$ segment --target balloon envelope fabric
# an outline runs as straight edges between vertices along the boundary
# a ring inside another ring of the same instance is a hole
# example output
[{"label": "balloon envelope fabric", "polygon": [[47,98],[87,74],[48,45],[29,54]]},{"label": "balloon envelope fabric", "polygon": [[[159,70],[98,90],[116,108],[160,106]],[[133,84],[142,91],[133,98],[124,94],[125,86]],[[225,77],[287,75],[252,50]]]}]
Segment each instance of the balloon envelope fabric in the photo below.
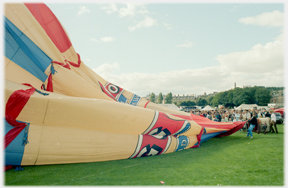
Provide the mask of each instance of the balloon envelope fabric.
[{"label": "balloon envelope fabric", "polygon": [[214,122],[202,117],[168,108],[151,102],[121,87],[107,81],[85,65],[80,56],[75,50],[65,30],[53,12],[44,3],[6,3],[5,7],[4,24],[5,50],[4,54],[5,66],[5,115],[4,119],[5,165],[36,165],[91,162],[135,158],[164,154],[190,148],[199,147],[200,143],[216,136],[220,137],[229,135],[242,128],[245,122]]}]

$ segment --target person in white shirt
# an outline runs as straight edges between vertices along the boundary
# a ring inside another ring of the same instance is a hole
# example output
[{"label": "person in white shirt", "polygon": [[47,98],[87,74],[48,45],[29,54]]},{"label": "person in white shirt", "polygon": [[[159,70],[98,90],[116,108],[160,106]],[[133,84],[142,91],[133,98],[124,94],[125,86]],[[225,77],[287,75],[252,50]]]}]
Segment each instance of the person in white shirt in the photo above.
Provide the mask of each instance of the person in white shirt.
[{"label": "person in white shirt", "polygon": [[247,118],[247,114],[245,109],[242,114],[242,118],[244,122]]},{"label": "person in white shirt", "polygon": [[247,110],[246,113],[246,118],[247,120],[251,118],[251,114],[249,110]]},{"label": "person in white shirt", "polygon": [[[270,111],[271,117],[271,131],[273,134],[276,130],[276,133],[278,133],[276,122],[276,117],[275,113],[272,112],[274,111]],[[274,132],[273,126],[274,124],[275,130]]]},{"label": "person in white shirt", "polygon": [[240,115],[239,111],[237,110],[235,114],[235,115],[236,120],[234,121],[239,121]]},{"label": "person in white shirt", "polygon": [[258,118],[262,118],[262,114],[261,110],[259,110],[258,115],[257,119]]}]

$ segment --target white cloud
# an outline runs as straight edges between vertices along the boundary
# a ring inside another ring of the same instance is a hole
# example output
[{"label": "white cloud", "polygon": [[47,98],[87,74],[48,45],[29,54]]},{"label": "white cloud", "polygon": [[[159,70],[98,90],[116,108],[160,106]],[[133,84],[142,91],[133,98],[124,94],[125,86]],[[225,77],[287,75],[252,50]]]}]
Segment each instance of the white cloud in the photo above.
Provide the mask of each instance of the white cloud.
[{"label": "white cloud", "polygon": [[106,10],[107,13],[110,14],[111,14],[118,11],[118,9],[115,3],[111,3],[107,6],[101,7],[101,9]]},{"label": "white cloud", "polygon": [[80,6],[77,14],[79,16],[86,13],[90,13],[91,11],[84,6]]},{"label": "white cloud", "polygon": [[[118,62],[114,62],[116,63],[110,64],[106,63],[99,66],[99,67],[93,69],[91,69],[95,72],[100,75],[108,75],[112,73],[114,73],[114,71],[119,69],[119,67],[120,67]],[[104,76],[103,78],[105,79]]]},{"label": "white cloud", "polygon": [[270,26],[268,27],[280,27],[284,26],[284,13],[276,10],[272,12],[266,12],[256,16],[252,17],[248,17],[239,19],[238,21],[241,23],[243,23],[249,25]]},{"label": "white cloud", "polygon": [[148,16],[145,16],[143,21],[138,22],[135,26],[129,27],[127,28],[131,31],[135,31],[133,30],[141,28],[146,27],[153,27],[151,26],[156,25],[157,21],[152,18]]},{"label": "white cloud", "polygon": [[284,64],[284,45],[283,40],[275,40],[264,45],[258,44],[253,46],[249,51],[239,52],[235,52],[228,54],[222,55],[218,55],[216,59],[221,65],[231,71],[239,72],[243,73],[247,72],[248,67],[254,73],[261,73],[274,71],[283,70]]},{"label": "white cloud", "polygon": [[[132,20],[137,23],[135,25],[127,28],[131,31],[135,31],[133,30],[146,27],[150,27],[157,24],[156,23],[157,21],[149,16],[147,15],[150,15],[150,12],[149,12],[144,4],[129,3],[123,5],[125,6],[120,8],[121,5],[111,4],[110,5],[101,7],[101,9],[105,10],[108,14],[117,13],[121,18],[126,17],[132,17]],[[136,19],[136,15],[141,15],[139,16],[143,17],[143,21],[137,22],[135,21]]]},{"label": "white cloud", "polygon": [[173,29],[173,25],[172,24],[164,23],[162,24],[168,29]]},{"label": "white cloud", "polygon": [[110,3],[109,5],[101,7],[101,9],[105,10],[108,14],[117,13],[118,13],[119,17],[134,16],[137,14],[149,14],[149,12],[146,8],[144,4],[130,3],[124,4],[124,7],[120,8],[117,8],[122,5],[118,5],[118,6],[114,3]]},{"label": "white cloud", "polygon": [[101,42],[105,42],[105,43],[109,42],[113,42],[115,39],[112,37],[104,37],[100,38],[100,40],[93,38],[89,39],[92,41],[97,43]]},{"label": "white cloud", "polygon": [[235,52],[227,54],[219,55],[215,59],[220,63],[217,66],[198,69],[190,69],[164,72],[156,74],[148,73],[128,73],[117,75],[113,73],[120,68],[119,63],[110,64],[104,64],[93,70],[106,80],[119,86],[133,93],[144,96],[152,92],[156,94],[160,93],[167,94],[168,92],[172,92],[172,94],[196,94],[211,93],[215,91],[219,92],[231,89],[234,87],[234,81],[238,87],[249,85],[252,86],[269,86],[284,87],[284,47],[283,36],[279,36],[275,40],[264,45],[258,44],[253,46],[250,50],[241,52]]},{"label": "white cloud", "polygon": [[114,38],[112,37],[105,37],[101,38],[101,41],[104,42],[113,42],[114,40]]},{"label": "white cloud", "polygon": [[126,7],[122,8],[119,9],[119,15],[120,17],[131,16],[135,15],[136,11],[136,7],[138,7],[134,4],[126,4]]},{"label": "white cloud", "polygon": [[182,44],[176,45],[178,47],[182,47],[189,48],[193,46],[192,42],[186,41],[186,42]]}]

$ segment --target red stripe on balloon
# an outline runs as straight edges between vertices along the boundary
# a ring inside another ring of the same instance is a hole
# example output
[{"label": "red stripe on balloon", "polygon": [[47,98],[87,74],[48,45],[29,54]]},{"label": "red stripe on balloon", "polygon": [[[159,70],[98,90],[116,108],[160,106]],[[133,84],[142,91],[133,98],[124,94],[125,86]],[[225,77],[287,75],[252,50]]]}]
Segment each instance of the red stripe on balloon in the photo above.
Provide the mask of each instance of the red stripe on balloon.
[{"label": "red stripe on balloon", "polygon": [[62,26],[57,18],[49,8],[49,7],[42,3],[24,3],[34,17],[42,27],[50,38],[61,53],[62,53],[68,50],[72,45],[71,41],[70,40]]}]

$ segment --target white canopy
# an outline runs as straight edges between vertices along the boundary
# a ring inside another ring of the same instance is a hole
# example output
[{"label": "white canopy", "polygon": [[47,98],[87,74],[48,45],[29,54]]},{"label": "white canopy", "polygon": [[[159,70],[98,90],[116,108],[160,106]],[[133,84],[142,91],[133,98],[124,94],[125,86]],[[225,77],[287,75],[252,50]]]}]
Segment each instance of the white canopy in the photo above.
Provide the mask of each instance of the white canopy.
[{"label": "white canopy", "polygon": [[208,105],[206,106],[202,109],[200,110],[204,111],[207,110],[205,111],[214,110],[211,106]]},{"label": "white canopy", "polygon": [[252,110],[255,106],[257,108],[258,105],[256,104],[242,104],[234,109],[238,110],[242,110],[251,109]]}]

